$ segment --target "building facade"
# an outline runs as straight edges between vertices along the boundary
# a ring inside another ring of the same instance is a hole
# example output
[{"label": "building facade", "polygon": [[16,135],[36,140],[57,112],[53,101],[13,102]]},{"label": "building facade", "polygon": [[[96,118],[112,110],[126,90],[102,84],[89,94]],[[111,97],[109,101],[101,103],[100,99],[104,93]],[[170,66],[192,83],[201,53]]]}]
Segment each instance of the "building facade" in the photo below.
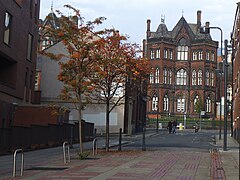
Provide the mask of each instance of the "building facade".
[{"label": "building facade", "polygon": [[[60,106],[69,109],[69,122],[72,123],[78,121],[78,112],[75,107],[73,103],[69,101],[63,101],[59,96],[63,87],[63,83],[56,78],[60,72],[60,67],[59,63],[43,55],[38,54],[37,63],[37,80],[35,86],[35,91],[39,93],[39,103],[44,106],[47,106],[51,104],[55,104]],[[58,42],[54,39],[49,36],[45,30],[46,25],[52,28],[59,28],[58,18],[51,8],[51,11],[45,20],[41,21],[42,25],[39,32],[40,39],[39,44],[39,48],[44,51],[49,53],[58,54],[69,54],[66,48],[62,42]],[[95,103],[87,104],[82,112],[82,118],[88,122],[94,123],[94,127],[97,129],[97,133],[106,133],[106,103]],[[110,133],[118,133],[120,128],[124,129],[124,98],[121,105],[115,107],[110,114]],[[60,61],[66,61],[69,59],[64,58]]]},{"label": "building facade", "polygon": [[[144,52],[144,56],[148,58],[151,62],[152,70],[149,79],[147,110],[147,114],[149,118],[153,117],[156,118],[156,115],[163,116],[181,116],[185,115],[191,117],[198,117],[201,110],[208,118],[215,118],[216,108],[216,85],[217,53],[218,43],[212,39],[210,34],[204,34],[200,33],[201,23],[201,11],[197,11],[197,19],[196,23],[188,23],[184,17],[182,16],[173,29],[169,31],[163,19],[161,19],[161,22],[156,31],[151,31],[150,26],[151,20],[147,20],[147,25],[146,38],[143,42]],[[209,22],[206,22],[205,26],[209,26]]]},{"label": "building facade", "polygon": [[233,82],[232,95],[233,95],[232,102],[232,108],[233,128],[233,134],[236,139],[240,142],[240,91],[240,50],[239,46],[240,42],[240,3],[237,3],[236,13],[235,16],[234,20],[233,29],[231,36],[232,50],[232,56],[233,70],[233,74],[232,78]]},{"label": "building facade", "polygon": [[24,0],[1,0],[0,3],[0,74],[0,127],[4,128],[7,127],[13,123],[14,109],[15,111],[17,105],[31,104],[33,100],[34,90],[35,72],[37,52],[38,30],[39,12],[40,4],[40,0]]}]

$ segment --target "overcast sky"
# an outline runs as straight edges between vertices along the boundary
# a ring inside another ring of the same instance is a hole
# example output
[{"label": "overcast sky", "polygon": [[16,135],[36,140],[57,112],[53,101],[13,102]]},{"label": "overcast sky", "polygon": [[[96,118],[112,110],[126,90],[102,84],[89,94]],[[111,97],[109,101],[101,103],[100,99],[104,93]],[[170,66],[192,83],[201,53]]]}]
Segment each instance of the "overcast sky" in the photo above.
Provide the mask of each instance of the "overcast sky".
[{"label": "overcast sky", "polygon": [[[121,34],[128,35],[131,42],[135,42],[141,45],[142,40],[146,38],[146,23],[147,19],[151,19],[151,31],[156,31],[157,28],[161,21],[161,16],[165,16],[165,23],[167,26],[168,30],[172,30],[181,17],[183,15],[188,23],[196,23],[196,15],[198,10],[202,10],[202,25],[204,25],[206,21],[210,21],[210,26],[219,26],[223,31],[223,35],[224,39],[229,39],[232,29],[238,0],[167,0],[53,0],[53,10],[60,10],[66,14],[70,13],[62,5],[69,4],[80,10],[86,21],[94,19],[98,17],[103,16],[107,18],[102,27],[105,28],[109,28],[113,27],[119,30]],[[50,0],[41,0],[40,14],[40,18],[44,19],[46,15],[50,12],[52,1]],[[212,30],[211,32],[213,40],[220,41],[220,30]]]}]

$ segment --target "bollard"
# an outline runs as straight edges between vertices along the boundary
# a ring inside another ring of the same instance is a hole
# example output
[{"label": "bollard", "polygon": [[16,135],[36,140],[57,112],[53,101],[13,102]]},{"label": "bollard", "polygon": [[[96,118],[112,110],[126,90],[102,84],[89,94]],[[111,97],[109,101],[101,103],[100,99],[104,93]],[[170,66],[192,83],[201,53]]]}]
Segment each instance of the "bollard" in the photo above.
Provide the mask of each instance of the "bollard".
[{"label": "bollard", "polygon": [[97,129],[95,127],[94,132],[94,138],[98,137],[97,136]]},{"label": "bollard", "polygon": [[143,129],[143,133],[142,142],[142,151],[146,151],[146,146],[145,139],[145,135],[146,129],[144,125]]},{"label": "bollard", "polygon": [[121,151],[122,147],[121,149],[122,143],[122,128],[120,128],[119,133],[119,144],[118,151]]},{"label": "bollard", "polygon": [[14,156],[13,160],[14,158],[13,167],[13,177],[16,177],[16,157],[18,152],[21,152],[21,156],[22,154],[21,158],[22,156],[21,161],[21,165],[20,176],[24,175],[23,174],[24,164],[24,159],[23,150],[21,149],[17,149],[16,151],[15,149]]},{"label": "bollard", "polygon": [[[93,155],[97,154],[97,139],[96,137],[93,141]],[[95,152],[96,152],[96,153],[95,154]]]},{"label": "bollard", "polygon": [[63,144],[63,154],[64,164],[66,164],[67,163],[66,156],[66,149],[67,147],[67,152],[68,154],[67,153],[68,159],[68,163],[71,163],[70,162],[70,152],[69,147],[70,149],[69,144],[66,140]]}]

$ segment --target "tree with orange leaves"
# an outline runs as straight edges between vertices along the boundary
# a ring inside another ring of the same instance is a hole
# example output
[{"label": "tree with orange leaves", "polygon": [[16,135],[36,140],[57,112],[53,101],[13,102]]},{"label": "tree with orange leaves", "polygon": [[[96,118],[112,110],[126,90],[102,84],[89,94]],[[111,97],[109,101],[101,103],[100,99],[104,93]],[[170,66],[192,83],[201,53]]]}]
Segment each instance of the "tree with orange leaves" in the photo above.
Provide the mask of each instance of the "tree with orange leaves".
[{"label": "tree with orange leaves", "polygon": [[63,88],[60,97],[61,99],[72,103],[78,112],[79,128],[79,132],[80,151],[81,155],[83,152],[82,129],[82,125],[81,121],[82,117],[82,110],[84,106],[88,103],[88,96],[92,91],[94,89],[94,85],[91,78],[95,75],[96,69],[96,62],[94,58],[95,46],[95,42],[99,37],[102,33],[102,31],[94,31],[96,26],[102,23],[105,19],[104,17],[100,17],[94,20],[85,23],[80,11],[76,9],[69,5],[65,5],[65,7],[73,11],[74,16],[66,16],[59,11],[56,12],[61,16],[59,19],[60,27],[56,29],[47,29],[51,37],[63,43],[66,48],[67,53],[63,54],[57,54],[49,53],[46,51],[39,52],[42,54],[49,57],[53,60],[58,61],[60,66],[60,72],[57,79],[63,83]]},{"label": "tree with orange leaves", "polygon": [[109,134],[110,114],[113,109],[117,106],[122,105],[124,102],[126,82],[130,75],[133,80],[135,80],[141,77],[142,78],[147,77],[148,73],[148,66],[149,61],[142,59],[138,58],[137,55],[140,49],[138,45],[127,42],[127,37],[119,34],[119,32],[114,29],[107,29],[104,33],[99,40],[96,41],[95,58],[98,64],[98,68],[96,72],[94,84],[95,84],[95,88],[94,93],[92,97],[100,103],[106,104],[106,151],[110,150],[109,149]]}]

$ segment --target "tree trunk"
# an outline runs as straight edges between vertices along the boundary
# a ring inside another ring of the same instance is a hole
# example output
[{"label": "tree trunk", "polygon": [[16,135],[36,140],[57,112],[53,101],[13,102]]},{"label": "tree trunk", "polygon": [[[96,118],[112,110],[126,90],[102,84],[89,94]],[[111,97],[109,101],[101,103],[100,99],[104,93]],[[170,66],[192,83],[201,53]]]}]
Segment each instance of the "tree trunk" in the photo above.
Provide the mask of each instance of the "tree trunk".
[{"label": "tree trunk", "polygon": [[109,100],[107,100],[106,105],[106,150],[108,153],[109,149],[109,118],[110,112],[109,111],[110,107],[110,103]]}]

